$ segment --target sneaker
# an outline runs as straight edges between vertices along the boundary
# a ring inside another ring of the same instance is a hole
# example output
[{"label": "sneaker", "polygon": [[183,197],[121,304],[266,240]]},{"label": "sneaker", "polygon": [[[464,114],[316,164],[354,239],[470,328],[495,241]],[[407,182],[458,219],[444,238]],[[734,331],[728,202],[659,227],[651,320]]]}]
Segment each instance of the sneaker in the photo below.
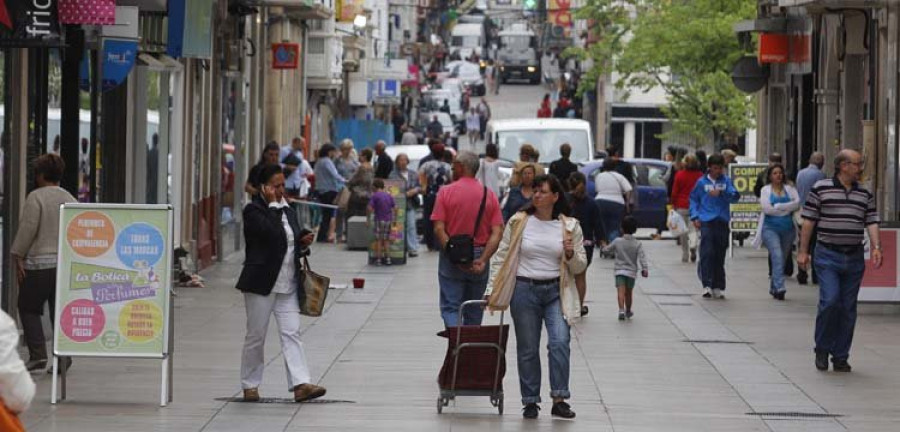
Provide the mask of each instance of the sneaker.
[{"label": "sneaker", "polygon": [[851,365],[847,361],[847,359],[836,359],[832,358],[833,370],[836,372],[851,372]]},{"label": "sneaker", "polygon": [[409,257],[418,257],[418,252],[414,250],[410,250],[408,253]]},{"label": "sneaker", "polygon": [[710,288],[708,287],[704,287],[703,290],[702,297],[707,299],[712,297],[712,292]]},{"label": "sneaker", "polygon": [[808,283],[808,275],[806,271],[802,270],[798,272],[797,277],[798,284],[803,285],[807,285]]},{"label": "sneaker", "polygon": [[829,366],[828,365],[829,354],[824,351],[815,350],[815,365],[818,370],[823,371],[827,371]]},{"label": "sneaker", "polygon": [[785,291],[781,291],[774,294],[775,299],[782,301],[784,301],[786,292]]},{"label": "sneaker", "polygon": [[715,299],[725,299],[725,297],[721,289],[717,289],[716,288],[712,289],[712,298]]},{"label": "sneaker", "polygon": [[294,393],[294,398],[295,402],[303,402],[318,398],[326,394],[326,388],[307,383],[296,386],[293,391]]},{"label": "sneaker", "polygon": [[583,317],[588,315],[589,311],[588,306],[582,306],[581,311],[581,316]]},{"label": "sneaker", "polygon": [[384,265],[385,265],[389,266],[393,264],[392,263],[391,258],[385,258],[384,261]]},{"label": "sneaker", "polygon": [[697,256],[696,249],[691,249],[690,252],[690,260],[692,263],[697,261]]},{"label": "sneaker", "polygon": [[624,311],[620,311],[618,315],[618,319],[619,321],[623,321],[626,319],[626,315]]},{"label": "sneaker", "polygon": [[570,405],[565,402],[558,402],[553,404],[551,414],[554,416],[570,419],[575,418],[576,416],[575,412],[571,410]]},{"label": "sneaker", "polygon": [[376,266],[382,266],[383,264],[381,259],[375,259],[373,264]]},{"label": "sneaker", "polygon": [[43,369],[47,366],[49,360],[45,359],[36,359],[34,360],[30,360],[25,364],[27,371],[31,372]]},{"label": "sneaker", "polygon": [[625,316],[627,319],[631,319],[633,316],[634,315],[632,311],[626,311]]},{"label": "sneaker", "polygon": [[523,417],[527,419],[537,419],[540,408],[536,403],[530,403],[525,405],[523,409]]}]

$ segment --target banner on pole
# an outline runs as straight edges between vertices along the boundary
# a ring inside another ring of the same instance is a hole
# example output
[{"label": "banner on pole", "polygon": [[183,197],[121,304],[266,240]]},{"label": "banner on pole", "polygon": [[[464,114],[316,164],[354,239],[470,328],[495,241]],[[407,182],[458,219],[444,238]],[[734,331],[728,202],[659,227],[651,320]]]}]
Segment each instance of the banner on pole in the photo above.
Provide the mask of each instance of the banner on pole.
[{"label": "banner on pole", "polygon": [[169,351],[168,341],[170,304],[172,234],[171,207],[164,205],[67,204],[61,207],[56,296],[56,315],[54,337],[54,353],[58,356],[84,356],[164,358]]},{"label": "banner on pole", "polygon": [[740,195],[740,200],[736,203],[730,204],[730,229],[734,232],[756,232],[759,218],[762,211],[759,200],[754,193],[754,189],[758,175],[767,169],[768,164],[732,164],[728,166],[728,175],[732,180],[736,189]]}]

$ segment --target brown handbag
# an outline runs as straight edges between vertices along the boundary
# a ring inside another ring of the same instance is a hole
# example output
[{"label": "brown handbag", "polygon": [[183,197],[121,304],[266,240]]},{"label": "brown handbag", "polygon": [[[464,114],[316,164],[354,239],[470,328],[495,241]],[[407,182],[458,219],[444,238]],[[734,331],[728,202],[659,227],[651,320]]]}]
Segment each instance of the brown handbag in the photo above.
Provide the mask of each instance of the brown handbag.
[{"label": "brown handbag", "polygon": [[303,267],[301,277],[300,286],[297,291],[299,300],[300,314],[315,317],[321,316],[323,312],[330,283],[330,278],[319,274],[311,270],[307,257],[303,257]]}]

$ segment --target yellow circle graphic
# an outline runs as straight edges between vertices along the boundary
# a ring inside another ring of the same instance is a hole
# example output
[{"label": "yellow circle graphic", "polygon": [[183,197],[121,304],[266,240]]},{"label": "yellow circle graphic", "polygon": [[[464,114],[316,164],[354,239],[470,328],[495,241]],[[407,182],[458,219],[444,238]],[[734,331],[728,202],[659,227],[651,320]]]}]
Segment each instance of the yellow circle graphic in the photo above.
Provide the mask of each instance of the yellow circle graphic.
[{"label": "yellow circle graphic", "polygon": [[122,309],[119,316],[119,326],[121,335],[128,341],[136,343],[143,343],[161,337],[163,316],[159,307],[153,303],[145,300],[135,300],[126,304]]}]

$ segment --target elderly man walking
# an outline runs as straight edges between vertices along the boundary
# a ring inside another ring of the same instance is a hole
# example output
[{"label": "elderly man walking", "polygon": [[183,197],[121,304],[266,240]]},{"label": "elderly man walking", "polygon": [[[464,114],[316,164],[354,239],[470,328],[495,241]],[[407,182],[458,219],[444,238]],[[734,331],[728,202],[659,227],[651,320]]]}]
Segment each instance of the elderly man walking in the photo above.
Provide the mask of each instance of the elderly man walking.
[{"label": "elderly man walking", "polygon": [[[463,322],[458,322],[459,307],[464,301],[482,299],[489,279],[487,265],[499,246],[503,228],[503,222],[499,202],[493,191],[480,184],[475,178],[480,164],[478,156],[470,151],[461,151],[452,165],[454,182],[440,189],[431,218],[434,223],[434,234],[441,247],[439,261],[440,311],[446,327],[452,327],[464,324],[471,325],[481,325],[483,311],[479,308],[470,308],[464,311]],[[452,263],[447,252],[447,245],[452,236],[472,235],[474,247],[474,260],[471,264],[461,265]]]},{"label": "elderly man walking", "polygon": [[[808,166],[800,171],[797,176],[796,186],[800,200],[801,210],[805,204],[807,196],[817,182],[826,178],[826,176],[822,169],[824,165],[824,155],[819,152],[814,152],[810,157]],[[808,278],[808,272],[804,269],[798,269],[797,280],[799,284],[803,285],[807,284]],[[811,236],[808,250],[810,255],[814,255],[816,240],[816,234],[814,230]],[[817,273],[814,267],[812,270],[812,281],[814,285],[818,283]],[[798,236],[802,229],[802,222],[800,220],[798,230]]]},{"label": "elderly man walking", "polygon": [[848,361],[857,315],[857,299],[865,268],[864,246],[866,230],[870,241],[871,259],[876,269],[883,263],[879,233],[879,218],[874,194],[864,188],[858,183],[864,164],[862,156],[854,150],[845,149],[838,153],[834,160],[835,174],[833,178],[818,181],[807,196],[802,213],[803,223],[797,264],[806,270],[810,263],[809,244],[815,227],[817,231],[817,246],[812,261],[819,278],[819,301],[815,329],[815,367],[820,370],[828,370],[829,355],[835,372],[851,372],[851,367]]}]

